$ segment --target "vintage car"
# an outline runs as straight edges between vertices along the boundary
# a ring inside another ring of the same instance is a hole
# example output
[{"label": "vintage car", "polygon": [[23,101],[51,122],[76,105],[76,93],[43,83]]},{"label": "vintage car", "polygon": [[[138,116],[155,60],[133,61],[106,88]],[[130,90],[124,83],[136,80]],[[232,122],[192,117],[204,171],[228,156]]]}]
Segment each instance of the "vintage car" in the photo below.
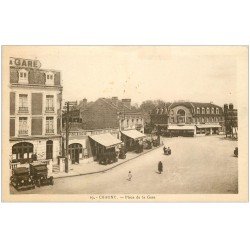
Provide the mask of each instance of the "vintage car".
[{"label": "vintage car", "polygon": [[152,142],[154,147],[156,147],[160,145],[160,143],[158,139],[154,139],[153,142]]},{"label": "vintage car", "polygon": [[34,189],[35,187],[34,181],[32,179],[29,172],[29,169],[25,167],[18,167],[13,170],[13,173],[10,179],[10,184],[18,190],[18,191],[23,189]]},{"label": "vintage car", "polygon": [[121,148],[119,152],[119,159],[126,159],[126,153],[125,148]]},{"label": "vintage car", "polygon": [[35,162],[31,163],[30,164],[30,174],[32,179],[38,188],[39,187],[43,185],[53,185],[54,183],[53,176],[48,177],[48,170],[47,165],[46,163]]},{"label": "vintage car", "polygon": [[142,153],[143,151],[143,144],[141,144],[137,143],[135,147],[135,152],[138,153]]},{"label": "vintage car", "polygon": [[234,154],[237,158],[238,156],[238,147],[235,147]]},{"label": "vintage car", "polygon": [[107,152],[105,153],[101,153],[103,154],[99,155],[99,164],[103,164],[105,165],[113,163],[118,161],[118,158],[115,152]]},{"label": "vintage car", "polygon": [[147,149],[152,149],[152,141],[148,140],[147,139],[144,143],[144,148]]}]

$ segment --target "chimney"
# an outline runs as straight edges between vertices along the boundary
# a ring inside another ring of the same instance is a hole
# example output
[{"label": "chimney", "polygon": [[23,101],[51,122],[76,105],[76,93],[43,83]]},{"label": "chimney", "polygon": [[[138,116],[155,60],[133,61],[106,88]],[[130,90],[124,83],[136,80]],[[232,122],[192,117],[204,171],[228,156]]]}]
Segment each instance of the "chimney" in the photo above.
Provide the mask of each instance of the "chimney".
[{"label": "chimney", "polygon": [[82,102],[84,106],[87,104],[87,99],[85,97],[83,100],[82,98]]},{"label": "chimney", "polygon": [[233,104],[231,102],[229,105],[229,109],[232,110],[233,110]]},{"label": "chimney", "polygon": [[116,106],[118,106],[118,97],[112,97],[112,103]]},{"label": "chimney", "polygon": [[122,101],[123,105],[129,108],[131,108],[131,99],[122,99]]}]

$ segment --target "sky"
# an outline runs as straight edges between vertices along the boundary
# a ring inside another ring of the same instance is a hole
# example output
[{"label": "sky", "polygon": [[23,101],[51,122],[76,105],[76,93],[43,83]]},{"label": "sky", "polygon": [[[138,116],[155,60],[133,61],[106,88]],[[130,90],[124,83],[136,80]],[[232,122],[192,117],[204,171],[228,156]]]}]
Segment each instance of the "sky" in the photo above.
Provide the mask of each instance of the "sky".
[{"label": "sky", "polygon": [[219,105],[226,103],[232,103],[237,107],[237,81],[240,73],[237,67],[240,59],[245,60],[247,51],[245,47],[215,46],[31,46],[12,46],[8,52],[10,56],[31,59],[38,59],[41,63],[43,69],[53,69],[61,71],[63,90],[63,100],[67,100],[71,101],[86,98],[90,101],[93,101],[100,97],[106,97],[131,98],[133,103],[140,103],[145,100],[150,100],[161,99],[168,102],[183,100],[202,102],[212,102]]}]

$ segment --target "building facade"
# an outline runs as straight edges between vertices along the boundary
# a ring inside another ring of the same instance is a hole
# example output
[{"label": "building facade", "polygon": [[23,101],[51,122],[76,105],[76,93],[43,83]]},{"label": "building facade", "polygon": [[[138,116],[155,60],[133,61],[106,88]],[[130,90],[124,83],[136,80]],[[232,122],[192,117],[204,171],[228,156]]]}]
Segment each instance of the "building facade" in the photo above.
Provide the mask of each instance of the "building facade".
[{"label": "building facade", "polygon": [[174,102],[172,103],[166,103],[162,105],[155,108],[151,113],[151,122],[155,127],[157,129],[168,136],[188,136],[201,135],[216,134],[224,132],[224,115],[223,110],[220,106],[210,103],[184,102]]},{"label": "building facade", "polygon": [[57,156],[61,154],[61,121],[62,95],[61,76],[60,71],[40,69],[40,62],[36,60],[23,59],[19,58],[10,58],[10,81],[9,83],[10,93],[10,160],[14,163],[16,162],[21,164],[29,162],[34,156],[38,160],[50,159],[54,161],[56,160]]},{"label": "building facade", "polygon": [[225,128],[225,132],[227,137],[228,135],[232,137],[238,138],[238,113],[237,109],[234,108],[233,104],[225,104],[224,106],[224,110]]},{"label": "building facade", "polygon": [[[95,160],[97,156],[103,148],[103,145],[99,141],[105,141],[110,144],[107,148],[110,150],[117,151],[121,144],[115,144],[115,139],[121,139],[122,135],[121,131],[134,130],[142,132],[144,131],[144,122],[141,113],[131,106],[131,99],[118,100],[117,96],[112,98],[100,98],[94,102],[87,102],[86,97],[73,109],[69,111],[68,117],[70,125],[69,140],[69,145],[68,156],[71,164],[75,164]],[[65,142],[65,130],[66,114],[63,114],[63,137]],[[65,148],[65,143],[63,143],[63,147]]]},{"label": "building facade", "polygon": [[136,108],[131,106],[131,99],[125,99],[119,100],[115,97],[110,98],[100,98],[94,102],[93,102],[88,105],[86,98],[82,102],[86,104],[80,107],[80,117],[82,120],[83,128],[88,130],[103,129],[103,128],[107,129],[111,128],[112,129],[127,130],[131,129],[135,129],[143,133],[144,131],[144,120],[142,114]]}]

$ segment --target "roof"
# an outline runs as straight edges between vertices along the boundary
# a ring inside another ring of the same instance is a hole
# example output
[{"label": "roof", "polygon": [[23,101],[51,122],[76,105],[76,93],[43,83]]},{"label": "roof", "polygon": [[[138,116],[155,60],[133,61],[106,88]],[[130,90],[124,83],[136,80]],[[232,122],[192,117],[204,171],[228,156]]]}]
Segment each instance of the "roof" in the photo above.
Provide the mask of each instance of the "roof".
[{"label": "roof", "polygon": [[168,130],[194,130],[195,129],[194,125],[186,125],[182,126],[174,125],[169,125],[168,128]]},{"label": "roof", "polygon": [[145,137],[147,136],[142,133],[136,130],[124,130],[126,131],[121,131],[123,134],[133,139],[138,139],[144,137]]},{"label": "roof", "polygon": [[106,147],[107,148],[112,147],[121,143],[123,142],[113,136],[109,133],[104,133],[106,134],[90,135],[89,137],[98,143]]},{"label": "roof", "polygon": [[222,127],[218,124],[199,124],[201,125],[196,125],[198,129],[199,128],[218,128]]}]

